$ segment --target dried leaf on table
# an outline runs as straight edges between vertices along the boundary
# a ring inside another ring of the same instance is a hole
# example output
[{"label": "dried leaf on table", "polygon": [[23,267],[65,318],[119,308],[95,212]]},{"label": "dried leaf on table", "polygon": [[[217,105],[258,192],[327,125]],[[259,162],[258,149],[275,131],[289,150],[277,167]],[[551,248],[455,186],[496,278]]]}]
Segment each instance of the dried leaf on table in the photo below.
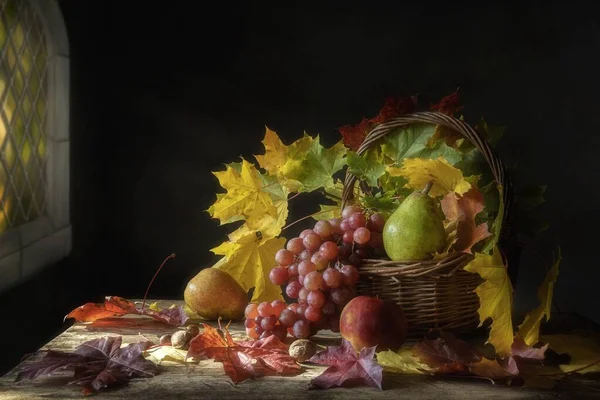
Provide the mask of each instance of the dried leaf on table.
[{"label": "dried leaf on table", "polygon": [[270,375],[297,375],[303,370],[287,352],[287,346],[274,336],[260,341],[235,343],[227,328],[219,329],[203,323],[204,328],[203,332],[191,340],[187,357],[212,359],[223,364],[224,370],[234,383],[238,383],[250,378],[252,379]]},{"label": "dried leaf on table", "polygon": [[396,352],[389,350],[380,352],[376,354],[378,363],[382,366],[385,371],[398,373],[415,374],[422,374],[434,372],[434,369],[421,361],[412,354],[412,347],[403,346]]},{"label": "dried leaf on table", "polygon": [[382,373],[383,369],[374,358],[376,346],[368,348],[363,348],[359,354],[355,352],[350,343],[343,338],[340,346],[329,346],[323,351],[316,354],[308,360],[308,362],[330,366],[322,374],[311,380],[310,384],[310,388],[315,388],[325,389],[337,386],[339,387],[346,386],[369,385],[381,390]]},{"label": "dried leaf on table", "polygon": [[165,323],[176,326],[183,326],[189,318],[182,306],[175,306],[157,311],[149,307],[142,309],[137,307],[135,303],[118,296],[106,296],[104,303],[87,303],[71,311],[64,320],[72,318],[77,322],[92,322],[101,319],[111,317],[118,317],[130,314],[137,315],[144,315]]},{"label": "dried leaf on table", "polygon": [[580,374],[592,373],[596,373],[600,372],[600,340],[594,336],[585,336],[577,334],[551,334],[540,337],[542,341],[549,344],[549,348],[560,354],[568,354],[571,359],[569,364],[559,364],[560,370],[566,373],[575,371]]},{"label": "dried leaf on table", "polygon": [[74,352],[70,353],[55,351],[47,351],[41,360],[25,364],[17,375],[15,381],[51,376],[57,372],[73,371],[73,379],[67,383],[72,384],[83,385],[85,395],[97,391],[112,385],[125,384],[132,378],[147,378],[152,377],[158,373],[157,365],[142,356],[143,352],[152,344],[146,341],[137,343],[131,343],[121,348],[122,336],[107,337],[85,342],[77,347]]},{"label": "dried leaf on table", "polygon": [[434,340],[428,339],[422,341],[414,345],[412,352],[413,355],[433,369],[437,374],[460,373],[465,373],[469,371],[468,366],[480,361],[482,357],[470,344],[457,338],[450,333],[444,332],[441,337]]}]

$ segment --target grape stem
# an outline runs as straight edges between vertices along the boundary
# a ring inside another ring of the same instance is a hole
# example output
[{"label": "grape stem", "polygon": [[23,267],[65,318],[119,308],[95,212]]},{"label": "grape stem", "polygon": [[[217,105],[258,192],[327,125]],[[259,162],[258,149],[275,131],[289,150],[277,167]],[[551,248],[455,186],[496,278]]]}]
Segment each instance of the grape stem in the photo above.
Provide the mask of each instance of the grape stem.
[{"label": "grape stem", "polygon": [[143,310],[145,305],[146,299],[150,289],[155,279],[160,271],[169,259],[174,258],[175,258],[175,253],[173,253],[164,259],[160,266],[155,273],[147,287],[144,296],[141,308],[141,310]]},{"label": "grape stem", "polygon": [[306,216],[299,219],[287,225],[281,229],[283,231],[288,228],[304,220],[323,213],[330,212],[330,210],[323,210]]}]

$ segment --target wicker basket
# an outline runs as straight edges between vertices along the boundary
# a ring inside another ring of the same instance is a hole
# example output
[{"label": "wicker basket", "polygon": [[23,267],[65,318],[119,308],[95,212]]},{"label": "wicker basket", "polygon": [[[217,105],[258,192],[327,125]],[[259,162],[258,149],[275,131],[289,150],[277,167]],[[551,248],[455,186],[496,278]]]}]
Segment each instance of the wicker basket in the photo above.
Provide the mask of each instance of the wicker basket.
[{"label": "wicker basket", "polygon": [[[365,259],[359,269],[360,279],[357,288],[359,294],[394,300],[404,309],[409,325],[409,337],[414,338],[421,337],[432,329],[440,329],[457,333],[474,330],[479,324],[478,308],[479,300],[474,290],[482,281],[479,275],[467,272],[462,269],[472,260],[472,255],[464,253],[451,253],[445,258],[438,260],[421,260],[397,262],[384,259]],[[421,112],[398,117],[378,126],[369,133],[356,153],[363,154],[367,149],[396,128],[416,123],[430,123],[454,129],[472,142],[483,155],[490,167],[495,179],[502,186],[505,210],[504,217],[508,214],[511,195],[511,186],[504,172],[503,164],[488,145],[471,126],[457,119],[438,112]],[[344,184],[342,207],[353,197],[357,177],[347,172]]]}]

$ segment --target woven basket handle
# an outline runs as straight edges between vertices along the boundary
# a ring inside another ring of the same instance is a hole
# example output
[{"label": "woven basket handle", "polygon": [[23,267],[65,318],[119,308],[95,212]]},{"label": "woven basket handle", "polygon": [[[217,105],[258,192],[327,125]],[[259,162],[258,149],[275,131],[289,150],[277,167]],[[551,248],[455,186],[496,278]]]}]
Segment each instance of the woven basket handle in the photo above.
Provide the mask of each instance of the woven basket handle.
[{"label": "woven basket handle", "polygon": [[[502,162],[491,148],[470,125],[458,119],[439,112],[416,112],[418,113],[407,114],[390,120],[375,127],[367,136],[357,151],[357,154],[361,155],[365,153],[372,145],[395,129],[415,123],[429,123],[444,126],[458,132],[468,139],[483,155],[489,165],[497,183],[503,187],[504,219],[506,219],[509,212],[509,208],[512,191],[512,185],[510,180],[505,173],[504,167]],[[348,201],[353,198],[353,190],[357,179],[356,176],[347,171],[344,184],[344,188],[342,198],[342,209]]]}]

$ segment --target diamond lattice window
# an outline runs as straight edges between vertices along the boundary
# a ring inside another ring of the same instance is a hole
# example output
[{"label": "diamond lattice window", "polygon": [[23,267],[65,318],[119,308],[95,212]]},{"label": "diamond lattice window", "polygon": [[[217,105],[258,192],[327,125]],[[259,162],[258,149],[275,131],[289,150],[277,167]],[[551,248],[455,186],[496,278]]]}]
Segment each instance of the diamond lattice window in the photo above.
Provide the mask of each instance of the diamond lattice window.
[{"label": "diamond lattice window", "polygon": [[47,185],[45,169],[47,160],[46,149],[47,89],[48,54],[45,35],[42,23],[28,2],[23,0],[0,0],[0,47],[2,51],[0,61],[0,215],[0,233],[44,215],[46,207]]}]

